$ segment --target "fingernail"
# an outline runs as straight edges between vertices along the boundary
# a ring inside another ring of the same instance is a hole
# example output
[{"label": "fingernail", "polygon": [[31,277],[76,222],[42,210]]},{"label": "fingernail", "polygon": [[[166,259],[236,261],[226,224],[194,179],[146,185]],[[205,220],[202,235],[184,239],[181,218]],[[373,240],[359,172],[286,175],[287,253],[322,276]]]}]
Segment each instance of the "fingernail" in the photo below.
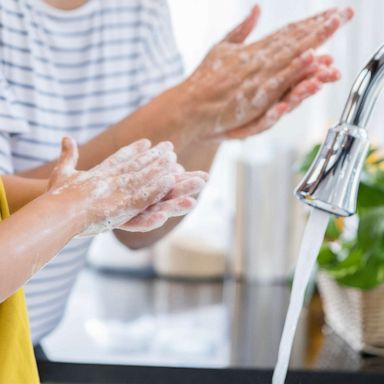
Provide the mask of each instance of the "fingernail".
[{"label": "fingernail", "polygon": [[144,138],[142,139],[137,141],[136,143],[141,147],[146,148],[150,148],[152,145],[151,141],[148,139]]},{"label": "fingernail", "polygon": [[317,75],[316,78],[321,82],[330,82],[339,80],[341,76],[340,72],[335,68],[325,68],[321,70],[320,70]]},{"label": "fingernail", "polygon": [[340,80],[342,76],[341,72],[339,70],[335,69],[334,69],[333,73],[335,80]]},{"label": "fingernail", "polygon": [[178,206],[181,208],[188,210],[193,209],[196,204],[196,200],[192,198],[181,198],[178,202]]},{"label": "fingernail", "polygon": [[340,9],[338,13],[339,13],[342,23],[344,24],[352,19],[354,15],[354,11],[351,7],[347,7],[347,8]]},{"label": "fingernail", "polygon": [[288,103],[284,102],[279,102],[276,106],[276,108],[275,106],[278,115],[280,116],[286,112],[288,108]]},{"label": "fingernail", "polygon": [[308,83],[307,90],[309,93],[314,94],[319,91],[322,85],[322,83],[315,79],[314,79]]},{"label": "fingernail", "polygon": [[260,6],[258,5],[256,5],[252,7],[251,12],[252,15],[256,15],[260,13]]},{"label": "fingernail", "polygon": [[335,81],[340,79],[341,78],[341,74],[340,71],[335,68],[330,68],[323,74],[331,81]]}]

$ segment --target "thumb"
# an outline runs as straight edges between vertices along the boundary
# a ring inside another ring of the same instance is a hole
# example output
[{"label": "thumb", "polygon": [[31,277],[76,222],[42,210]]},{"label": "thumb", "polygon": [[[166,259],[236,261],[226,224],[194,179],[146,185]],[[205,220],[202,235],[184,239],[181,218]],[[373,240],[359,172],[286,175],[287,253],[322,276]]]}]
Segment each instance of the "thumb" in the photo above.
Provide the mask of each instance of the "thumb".
[{"label": "thumb", "polygon": [[49,183],[50,187],[59,185],[63,183],[64,179],[71,175],[75,170],[78,160],[78,148],[75,140],[69,137],[63,137],[61,144],[61,153],[56,165],[51,175]]},{"label": "thumb", "polygon": [[250,13],[242,23],[240,24],[230,32],[226,36],[223,41],[230,43],[239,44],[243,43],[248,36],[252,32],[256,25],[261,12],[260,7],[257,5],[252,8]]}]

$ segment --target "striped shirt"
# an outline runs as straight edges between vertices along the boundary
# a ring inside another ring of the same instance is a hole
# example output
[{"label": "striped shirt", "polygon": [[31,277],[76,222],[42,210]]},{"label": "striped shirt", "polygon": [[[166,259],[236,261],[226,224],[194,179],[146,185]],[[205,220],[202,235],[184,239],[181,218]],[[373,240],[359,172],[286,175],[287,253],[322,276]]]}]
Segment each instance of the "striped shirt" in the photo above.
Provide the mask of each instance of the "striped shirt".
[{"label": "striped shirt", "polygon": [[[173,38],[169,10],[165,0],[89,0],[82,6],[72,11],[61,11],[48,5],[41,0],[1,0],[0,5],[0,173],[12,173],[36,167],[58,156],[62,135],[69,134],[80,143],[86,142],[182,78],[182,63]],[[83,266],[90,243],[88,238],[73,241],[26,285],[26,293],[33,339],[35,344],[54,329],[62,318],[68,296],[79,272]]]}]

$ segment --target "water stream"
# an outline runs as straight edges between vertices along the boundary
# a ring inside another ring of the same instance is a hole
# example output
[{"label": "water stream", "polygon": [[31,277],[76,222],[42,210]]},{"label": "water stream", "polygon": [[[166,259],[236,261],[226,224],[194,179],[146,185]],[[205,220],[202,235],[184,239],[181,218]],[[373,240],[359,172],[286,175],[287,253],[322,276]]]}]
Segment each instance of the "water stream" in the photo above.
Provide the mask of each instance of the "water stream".
[{"label": "water stream", "polygon": [[280,343],[277,363],[274,372],[272,382],[274,384],[284,384],[289,364],[291,351],[296,329],[304,300],[306,288],[309,282],[325,233],[329,219],[329,214],[323,212],[318,210],[312,209],[310,216],[305,229],[302,241],[298,260],[294,275],[293,283],[288,311]]}]

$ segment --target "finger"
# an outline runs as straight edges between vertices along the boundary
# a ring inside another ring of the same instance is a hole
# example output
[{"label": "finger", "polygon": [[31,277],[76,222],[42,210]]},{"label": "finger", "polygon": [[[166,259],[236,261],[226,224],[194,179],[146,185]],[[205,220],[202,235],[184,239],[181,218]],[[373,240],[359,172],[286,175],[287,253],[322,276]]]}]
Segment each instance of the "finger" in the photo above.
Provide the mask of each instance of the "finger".
[{"label": "finger", "polygon": [[174,186],[176,182],[174,175],[164,175],[139,188],[137,192],[132,197],[127,199],[127,206],[136,209],[140,210],[144,210],[150,206],[160,201],[171,191]]},{"label": "finger", "polygon": [[341,74],[339,70],[335,68],[323,67],[321,67],[314,75],[320,82],[325,83],[333,82],[337,81],[341,78]]},{"label": "finger", "polygon": [[52,186],[60,182],[61,178],[67,177],[74,173],[77,164],[78,158],[78,148],[76,142],[72,138],[68,137],[63,137],[61,144],[61,151],[60,156],[54,169],[52,173],[49,181],[49,185]]},{"label": "finger", "polygon": [[161,226],[170,218],[184,216],[193,210],[197,203],[197,201],[190,197],[183,197],[158,203],[148,209],[125,224],[119,227],[119,229],[135,232],[148,232]]},{"label": "finger", "polygon": [[193,209],[197,203],[196,199],[190,196],[184,196],[180,197],[177,197],[173,199],[162,201],[150,207],[149,212],[165,212],[169,218],[172,217],[177,217],[185,215]]},{"label": "finger", "polygon": [[180,164],[177,163],[170,167],[170,174],[174,175],[176,178],[177,181],[179,177],[181,177],[182,174],[186,173],[185,170],[185,168]]},{"label": "finger", "polygon": [[264,117],[235,130],[228,132],[224,137],[228,139],[242,139],[264,131],[270,128],[280,120],[282,116],[296,108],[306,99],[320,91],[321,87],[321,83],[316,77],[302,81],[295,87],[278,103],[269,110]]},{"label": "finger", "polygon": [[[338,9],[335,7],[324,12],[309,18],[288,24],[288,25],[278,30],[263,40],[260,45],[260,48],[268,48],[268,54],[272,57],[279,53],[287,51],[293,46],[298,44],[304,38],[315,31],[328,20],[333,16],[337,15]],[[259,46],[256,42],[255,47]]]},{"label": "finger", "polygon": [[112,155],[110,156],[94,169],[103,172],[107,175],[112,175],[121,172],[120,168],[136,156],[148,150],[151,146],[151,142],[147,139],[142,139],[120,149]]},{"label": "finger", "polygon": [[[163,156],[168,152],[172,152],[174,147],[171,142],[167,141],[158,144],[150,149],[140,153],[131,160],[126,162],[121,163],[115,170],[115,174],[122,173],[130,173],[137,172],[143,169],[157,160]],[[185,170],[177,169],[182,166],[175,164],[175,168],[173,171],[174,174],[181,173]]]},{"label": "finger", "polygon": [[209,180],[209,175],[207,172],[199,171],[194,171],[192,172],[184,172],[176,177],[176,181],[178,182],[194,177],[198,177],[202,179],[206,182]]},{"label": "finger", "polygon": [[250,84],[250,89],[246,91],[247,97],[251,99],[251,107],[256,114],[255,118],[262,116],[267,109],[276,102],[283,94],[287,92],[289,88],[303,78],[312,64],[314,63],[315,57],[313,51],[307,51],[299,57],[294,60],[288,67],[281,71],[275,76],[272,77],[268,80],[257,90],[255,95],[252,96],[254,85]]},{"label": "finger", "polygon": [[315,49],[324,44],[338,29],[352,18],[354,14],[352,8],[344,8],[339,10],[328,19],[324,22],[320,23],[312,32],[308,31],[309,33],[302,39],[295,44],[289,51],[284,54],[282,62],[284,63],[288,60],[292,60],[292,58],[296,56],[309,49]]},{"label": "finger", "polygon": [[250,13],[245,20],[234,29],[225,37],[223,41],[225,42],[237,44],[243,43],[255,27],[257,23],[258,19],[260,15],[260,6],[255,6],[251,9]]},{"label": "finger", "polygon": [[324,55],[319,55],[315,57],[313,64],[311,64],[305,72],[304,78],[310,78],[316,76],[320,81],[325,83],[328,82],[332,82],[340,79],[341,75],[339,71],[335,68],[331,66],[333,62],[333,56],[326,54],[322,54]]},{"label": "finger", "polygon": [[156,145],[152,148],[146,151],[141,153],[134,158],[130,161],[122,165],[122,167],[125,172],[133,172],[138,171],[142,169],[148,165],[152,163],[166,153],[166,152],[173,151],[174,147],[170,141],[164,141]]},{"label": "finger", "polygon": [[148,232],[156,229],[161,227],[165,224],[169,217],[163,212],[144,212],[123,225],[119,226],[119,229],[131,232]]},{"label": "finger", "polygon": [[125,170],[121,170],[122,174],[118,176],[118,184],[122,189],[127,188],[131,189],[134,188],[138,189],[143,187],[147,184],[150,183],[163,176],[169,174],[173,175],[176,172],[177,166],[176,162],[177,158],[174,152],[169,151],[160,156],[160,157],[148,165],[138,172],[129,172],[125,173]]},{"label": "finger", "polygon": [[60,157],[58,163],[58,165],[62,172],[64,172],[67,170],[74,170],[77,164],[79,155],[78,148],[77,144],[73,138],[69,137],[64,137],[62,141],[62,148]]},{"label": "finger", "polygon": [[228,132],[223,135],[224,138],[229,139],[242,139],[264,131],[270,128],[287,112],[289,107],[287,103],[283,102],[279,102],[270,108],[261,118],[242,127]]},{"label": "finger", "polygon": [[287,94],[282,101],[288,104],[288,112],[289,112],[296,108],[306,99],[320,91],[321,87],[321,82],[316,78],[312,78],[303,81],[293,88],[292,91]]},{"label": "finger", "polygon": [[310,76],[314,73],[319,71],[320,68],[324,68],[332,66],[333,60],[332,56],[328,55],[318,55],[320,56],[315,56],[313,63],[308,67],[308,71],[306,73]]},{"label": "finger", "polygon": [[286,49],[287,42],[292,41],[299,41],[313,31],[316,27],[337,12],[337,8],[332,8],[323,12],[302,20],[291,23],[277,30],[264,38],[249,45],[246,48],[251,57],[253,53],[265,50],[267,53],[267,50],[271,56],[278,49]]},{"label": "finger", "polygon": [[309,70],[305,72],[305,76],[301,79],[300,80],[308,79],[314,77],[315,77],[320,81],[323,83],[335,82],[341,78],[341,74],[339,70],[333,67],[326,65],[316,63],[307,69]]},{"label": "finger", "polygon": [[283,28],[259,42],[249,45],[247,49],[250,55],[256,55],[260,50],[264,51],[264,56],[269,57],[266,68],[283,68],[295,58],[307,50],[312,48],[314,49],[320,46],[334,34],[339,28],[353,17],[353,10],[350,8],[345,8],[327,11],[323,17],[318,17],[314,19],[307,19],[301,22],[291,24],[287,27]]},{"label": "finger", "polygon": [[173,199],[178,197],[191,196],[199,195],[205,186],[206,182],[202,178],[198,177],[192,177],[179,182],[178,181],[169,194],[166,197],[166,199]]},{"label": "finger", "polygon": [[323,55],[319,55],[316,57],[316,61],[320,64],[324,64],[323,65],[329,66],[333,64],[334,60],[332,56],[328,54],[321,54]]}]

